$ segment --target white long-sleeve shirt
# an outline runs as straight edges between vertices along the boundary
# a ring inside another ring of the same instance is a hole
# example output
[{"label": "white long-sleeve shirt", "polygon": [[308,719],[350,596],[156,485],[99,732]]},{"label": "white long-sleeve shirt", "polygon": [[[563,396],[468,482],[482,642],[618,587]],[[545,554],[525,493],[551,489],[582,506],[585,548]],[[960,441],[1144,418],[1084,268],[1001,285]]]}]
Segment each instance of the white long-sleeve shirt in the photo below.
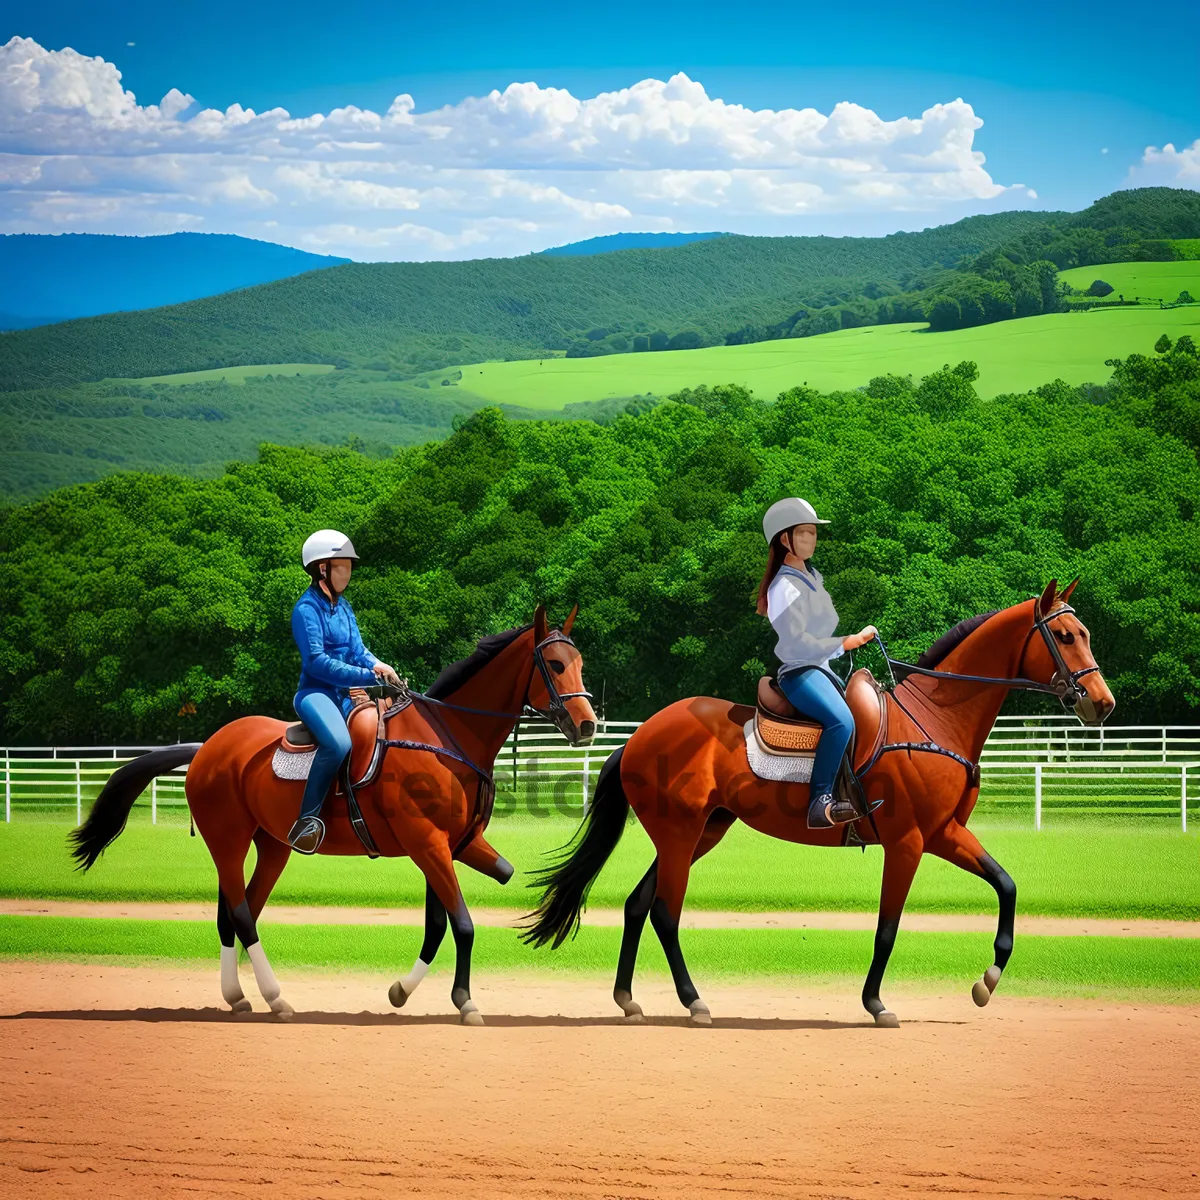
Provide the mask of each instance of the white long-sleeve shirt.
[{"label": "white long-sleeve shirt", "polygon": [[844,652],[841,638],[831,636],[839,620],[831,598],[823,585],[823,576],[814,568],[808,573],[783,565],[767,589],[768,618],[778,637],[776,652],[784,669],[809,665],[822,666]]}]

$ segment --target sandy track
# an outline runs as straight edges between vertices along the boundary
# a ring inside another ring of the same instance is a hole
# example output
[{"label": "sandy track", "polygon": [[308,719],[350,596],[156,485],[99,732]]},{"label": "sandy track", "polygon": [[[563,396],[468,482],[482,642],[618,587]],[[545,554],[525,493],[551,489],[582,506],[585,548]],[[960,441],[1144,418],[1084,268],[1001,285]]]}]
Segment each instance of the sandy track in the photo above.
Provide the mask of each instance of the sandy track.
[{"label": "sandy track", "polygon": [[262,1197],[489,1197],[861,1197],[1152,1197],[1200,1194],[1194,1135],[1200,1115],[1200,1008],[1022,1000],[998,994],[988,1010],[976,1010],[965,993],[951,998],[889,993],[905,1024],[894,1032],[865,1026],[853,996],[766,986],[714,988],[705,993],[717,1019],[710,1029],[688,1028],[667,985],[652,982],[639,992],[652,1022],[642,1026],[620,1025],[603,985],[532,977],[480,980],[476,995],[490,1025],[466,1030],[447,1015],[448,976],[433,976],[400,1016],[388,1009],[380,979],[351,976],[288,979],[286,993],[301,1013],[286,1026],[263,1014],[237,1020],[215,1010],[216,971],[13,963],[0,967],[0,1193],[7,1197]]},{"label": "sandy track", "polygon": [[[213,921],[214,906],[194,903],[53,901],[0,899],[0,915],[36,915]],[[729,929],[802,928],[874,931],[877,914],[862,912],[776,912],[746,913],[684,909],[682,929]],[[1146,920],[1017,916],[1017,935],[1168,937],[1200,938],[1200,921]],[[369,924],[424,925],[423,909],[326,906],[270,906],[264,913],[264,924]],[[906,912],[902,921],[907,931],[995,932],[996,916],[984,914],[927,914]],[[482,926],[511,927],[522,918],[523,909],[477,907],[471,910],[474,923]],[[598,908],[586,911],[583,923],[598,926],[622,926],[622,910]]]}]

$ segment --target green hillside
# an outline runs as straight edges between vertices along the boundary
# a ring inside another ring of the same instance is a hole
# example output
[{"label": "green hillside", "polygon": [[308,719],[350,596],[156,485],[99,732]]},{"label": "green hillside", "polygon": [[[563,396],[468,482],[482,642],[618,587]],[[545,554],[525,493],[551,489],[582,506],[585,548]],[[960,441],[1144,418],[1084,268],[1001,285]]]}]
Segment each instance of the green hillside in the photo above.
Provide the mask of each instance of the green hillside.
[{"label": "green hillside", "polygon": [[981,373],[976,390],[984,397],[1028,390],[1056,377],[1071,384],[1104,383],[1112,372],[1104,360],[1148,350],[1161,331],[1174,337],[1187,332],[1200,341],[1200,306],[1174,309],[1120,308],[1041,316],[933,334],[920,324],[892,325],[842,331],[814,337],[650,355],[630,354],[588,359],[555,359],[464,366],[455,392],[467,402],[521,405],[533,409],[561,409],[565,404],[647,394],[661,396],[704,384],[738,384],[767,399],[802,383],[821,390],[857,389],[880,374],[923,376],[949,362],[975,360]]},{"label": "green hillside", "polygon": [[1113,298],[1123,294],[1127,300],[1161,300],[1169,303],[1174,302],[1182,291],[1187,291],[1200,302],[1200,261],[1172,261],[1168,262],[1120,262],[1076,268],[1062,272],[1059,278],[1075,290],[1086,291],[1095,280],[1103,280],[1114,288]]},{"label": "green hillside", "polygon": [[1015,212],[969,218],[945,227],[878,238],[775,238],[725,237],[669,249],[631,250],[586,257],[526,256],[522,258],[460,262],[350,264],[178,306],[94,318],[0,335],[0,389],[19,390],[110,378],[136,378],[246,364],[316,362],[385,368],[412,374],[453,363],[531,356],[566,347],[595,327],[676,331],[688,328],[719,342],[741,324],[775,320],[802,304],[830,304],[876,290],[884,294],[920,285],[925,271],[951,268],[963,258],[1001,245],[1059,215]]}]

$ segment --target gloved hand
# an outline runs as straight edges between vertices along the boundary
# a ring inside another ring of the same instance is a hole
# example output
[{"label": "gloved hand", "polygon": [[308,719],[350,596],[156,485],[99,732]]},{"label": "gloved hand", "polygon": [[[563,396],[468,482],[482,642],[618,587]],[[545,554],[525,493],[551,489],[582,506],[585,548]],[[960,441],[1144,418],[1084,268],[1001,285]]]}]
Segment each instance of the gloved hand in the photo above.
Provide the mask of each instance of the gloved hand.
[{"label": "gloved hand", "polygon": [[848,651],[857,649],[874,639],[877,633],[876,626],[868,625],[857,633],[848,635],[843,640],[843,648]]}]

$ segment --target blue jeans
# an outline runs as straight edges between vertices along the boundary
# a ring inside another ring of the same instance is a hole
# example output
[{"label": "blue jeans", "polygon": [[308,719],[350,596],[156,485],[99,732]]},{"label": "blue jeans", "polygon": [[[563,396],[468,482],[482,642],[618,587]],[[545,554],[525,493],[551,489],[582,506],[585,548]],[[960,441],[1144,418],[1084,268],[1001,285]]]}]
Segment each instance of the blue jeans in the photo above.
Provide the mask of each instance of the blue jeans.
[{"label": "blue jeans", "polygon": [[815,755],[809,793],[815,798],[832,792],[834,780],[854,728],[852,715],[837,686],[819,668],[789,671],[778,679],[781,691],[801,714],[821,722],[824,727]]},{"label": "blue jeans", "polygon": [[295,711],[316,739],[317,747],[306,783],[300,813],[301,818],[316,816],[343,760],[351,750],[351,740],[345,717],[336,702],[323,692],[303,691],[296,694],[294,701]]}]

